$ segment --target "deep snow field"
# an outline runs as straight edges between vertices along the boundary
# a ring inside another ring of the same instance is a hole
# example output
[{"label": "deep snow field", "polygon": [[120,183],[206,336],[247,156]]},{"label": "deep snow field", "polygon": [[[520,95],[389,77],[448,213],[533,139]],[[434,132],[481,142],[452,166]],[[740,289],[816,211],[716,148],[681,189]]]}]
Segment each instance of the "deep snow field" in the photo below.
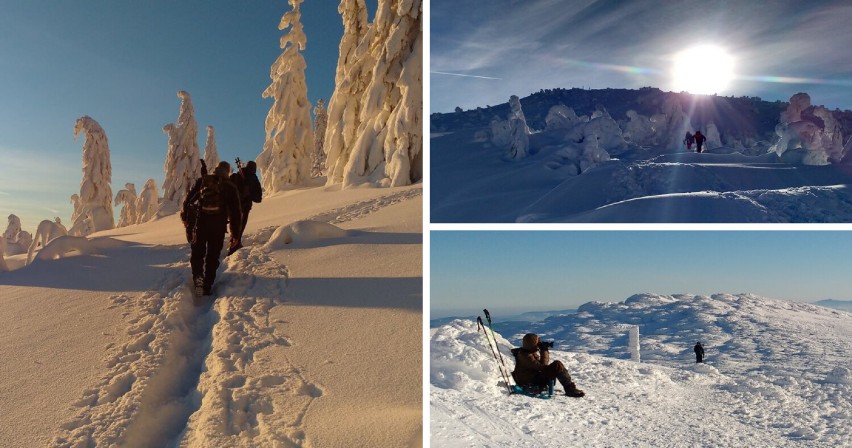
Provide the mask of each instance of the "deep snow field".
[{"label": "deep snow field", "polygon": [[[849,361],[852,356],[852,313],[802,303],[773,300],[747,294],[719,294],[712,296],[639,294],[617,303],[590,302],[579,308],[578,313],[551,317],[537,323],[521,322],[495,324],[500,349],[510,370],[515,366],[509,350],[518,345],[524,333],[533,332],[556,343],[550,359],[563,361],[586,398],[567,398],[558,384],[555,398],[544,400],[507,394],[495,360],[475,322],[462,319],[430,330],[431,445],[435,447],[562,447],[569,446],[608,447],[650,446],[661,447],[706,446],[760,447],[836,447],[852,445],[852,375]],[[629,325],[639,325],[641,362],[632,362],[627,345]],[[692,348],[699,339],[706,349],[705,364],[695,364]]]},{"label": "deep snow field", "polygon": [[42,251],[63,254],[56,260],[39,259],[24,268],[25,254],[6,260],[13,272],[0,272],[0,446],[248,447],[419,446],[422,440],[422,254],[422,185],[397,188],[303,188],[273,195],[252,209],[243,249],[223,261],[214,289],[215,304],[194,307],[189,287],[189,250],[178,216],[93,234],[87,241],[64,239],[70,253],[58,249],[63,240],[55,240]]},{"label": "deep snow field", "polygon": [[611,154],[613,158],[577,175],[572,170],[575,161],[566,158],[560,146],[543,141],[546,137],[538,134],[530,135],[531,146],[541,149],[521,160],[508,160],[505,150],[477,138],[478,129],[467,129],[433,135],[430,140],[431,174],[431,221],[437,223],[462,222],[563,222],[640,223],[645,222],[750,223],[852,222],[852,165],[807,166],[771,153],[745,155],[723,146],[702,153],[661,151],[657,148],[633,146],[621,153]]}]

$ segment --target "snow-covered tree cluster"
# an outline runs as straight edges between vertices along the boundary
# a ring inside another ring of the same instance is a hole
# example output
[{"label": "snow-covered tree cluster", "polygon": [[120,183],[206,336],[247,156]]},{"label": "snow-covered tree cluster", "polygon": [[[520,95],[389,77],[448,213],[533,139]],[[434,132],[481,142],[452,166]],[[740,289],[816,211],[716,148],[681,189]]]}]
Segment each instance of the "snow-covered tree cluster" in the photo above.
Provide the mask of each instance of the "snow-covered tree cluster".
[{"label": "snow-covered tree cluster", "polygon": [[102,127],[91,117],[83,116],[76,121],[74,132],[75,139],[82,133],[84,137],[82,156],[83,166],[83,177],[80,188],[80,193],[76,198],[72,197],[74,204],[74,210],[71,228],[68,233],[75,236],[86,236],[97,231],[113,229],[114,223],[111,186],[111,168],[109,148],[106,135]]},{"label": "snow-covered tree cluster", "polygon": [[163,203],[158,211],[159,216],[163,216],[175,213],[182,203],[188,190],[200,175],[200,151],[197,140],[198,128],[190,95],[185,91],[180,91],[176,94],[181,100],[181,104],[177,123],[171,123],[164,126],[163,131],[168,137],[168,148],[167,157],[164,165],[165,179],[162,186],[163,192]]},{"label": "snow-covered tree cluster", "polygon": [[777,141],[770,149],[789,161],[801,157],[801,163],[807,165],[824,165],[841,162],[848,151],[849,147],[844,147],[844,142],[841,124],[832,112],[822,106],[812,106],[810,96],[806,93],[797,93],[791,97],[789,105],[785,111],[781,113],[780,122],[776,127]]},{"label": "snow-covered tree cluster", "polygon": [[314,126],[315,146],[312,159],[313,164],[312,171],[312,177],[319,177],[325,174],[326,156],[324,148],[324,142],[328,121],[328,116],[323,99],[319,99],[314,110]]},{"label": "snow-covered tree cluster", "polygon": [[125,189],[119,190],[114,200],[114,205],[116,206],[123,205],[120,213],[119,224],[115,227],[123,227],[137,223],[137,214],[136,205],[137,197],[134,183],[125,183]]},{"label": "snow-covered tree cluster", "polygon": [[373,182],[380,185],[396,186],[407,185],[420,180],[422,176],[422,9],[420,0],[380,0],[374,22],[368,24],[366,7],[363,0],[342,0],[338,9],[343,17],[344,35],[341,41],[336,77],[336,88],[328,107],[329,124],[325,137],[327,160],[327,184],[341,184],[345,187],[364,182]]},{"label": "snow-covered tree cluster", "polygon": [[28,232],[22,229],[22,224],[20,218],[13,214],[8,215],[8,225],[2,237],[3,242],[2,253],[8,256],[16,255],[26,253],[32,241],[32,235]]},{"label": "snow-covered tree cluster", "polygon": [[255,161],[262,173],[262,184],[265,194],[272,194],[293,185],[302,183],[311,178],[311,156],[315,145],[311,117],[311,107],[307,97],[307,88],[305,80],[305,73],[306,64],[301,52],[305,48],[306,38],[301,21],[300,6],[303,0],[288,0],[293,9],[283,15],[279,25],[280,31],[290,28],[290,32],[280,38],[280,47],[284,50],[271,67],[270,77],[272,82],[263,93],[263,98],[273,98],[274,102],[267,115],[265,123],[266,139],[261,153]]},{"label": "snow-covered tree cluster", "polygon": [[215,138],[215,130],[213,126],[207,125],[207,136],[205,145],[203,158],[207,167],[210,173],[217,166],[220,161]]}]

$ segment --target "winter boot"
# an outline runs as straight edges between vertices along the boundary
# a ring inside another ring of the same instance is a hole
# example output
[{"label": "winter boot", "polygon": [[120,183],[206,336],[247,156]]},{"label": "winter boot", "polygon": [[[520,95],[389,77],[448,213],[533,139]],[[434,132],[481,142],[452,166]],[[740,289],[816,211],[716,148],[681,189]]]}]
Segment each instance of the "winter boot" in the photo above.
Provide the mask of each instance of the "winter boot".
[{"label": "winter boot", "polygon": [[197,276],[193,278],[194,292],[195,297],[199,297],[203,294],[204,290],[204,281],[203,277],[199,276]]},{"label": "winter boot", "polygon": [[566,385],[564,385],[565,390],[565,394],[570,397],[575,397],[577,398],[582,397],[586,394],[581,390],[577,389],[576,385],[572,382],[570,382]]}]

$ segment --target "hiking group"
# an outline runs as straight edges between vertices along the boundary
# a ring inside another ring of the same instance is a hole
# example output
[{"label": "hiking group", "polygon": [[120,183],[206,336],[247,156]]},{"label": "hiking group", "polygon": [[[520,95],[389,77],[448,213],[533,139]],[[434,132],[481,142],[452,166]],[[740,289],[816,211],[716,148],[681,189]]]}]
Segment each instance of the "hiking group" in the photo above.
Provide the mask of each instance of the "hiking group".
[{"label": "hiking group", "polygon": [[230,236],[227,254],[230,255],[242,247],[242,237],[253,202],[262,202],[262,189],[256,174],[256,164],[252,160],[243,167],[237,158],[238,172],[231,174],[231,165],[223,160],[217,165],[212,174],[208,174],[206,167],[202,160],[202,174],[189,191],[184,201],[180,217],[186,229],[187,240],[191,247],[190,262],[195,296],[210,296],[224,245],[225,231],[229,230]]},{"label": "hiking group", "polygon": [[704,142],[706,141],[706,137],[698,129],[694,135],[687,131],[685,136],[684,143],[687,147],[687,150],[692,151],[692,145],[696,143],[696,152],[701,153]]}]

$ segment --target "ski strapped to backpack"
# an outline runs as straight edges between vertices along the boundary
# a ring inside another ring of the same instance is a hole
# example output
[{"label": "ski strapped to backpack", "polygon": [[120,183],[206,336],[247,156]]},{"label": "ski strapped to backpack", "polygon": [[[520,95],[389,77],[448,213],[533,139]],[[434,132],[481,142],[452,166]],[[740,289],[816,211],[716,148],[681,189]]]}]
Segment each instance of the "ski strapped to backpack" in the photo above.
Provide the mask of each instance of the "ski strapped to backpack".
[{"label": "ski strapped to backpack", "polygon": [[504,370],[505,364],[501,365],[500,360],[502,356],[498,360],[499,346],[498,346],[495,352],[495,346],[497,346],[496,339],[494,340],[494,344],[492,345],[491,337],[490,339],[486,330],[481,317],[477,316],[478,330],[481,330],[485,336],[489,347],[496,362],[500,371],[501,376],[505,383],[509,394],[512,394],[512,386],[510,385],[508,373]]}]

